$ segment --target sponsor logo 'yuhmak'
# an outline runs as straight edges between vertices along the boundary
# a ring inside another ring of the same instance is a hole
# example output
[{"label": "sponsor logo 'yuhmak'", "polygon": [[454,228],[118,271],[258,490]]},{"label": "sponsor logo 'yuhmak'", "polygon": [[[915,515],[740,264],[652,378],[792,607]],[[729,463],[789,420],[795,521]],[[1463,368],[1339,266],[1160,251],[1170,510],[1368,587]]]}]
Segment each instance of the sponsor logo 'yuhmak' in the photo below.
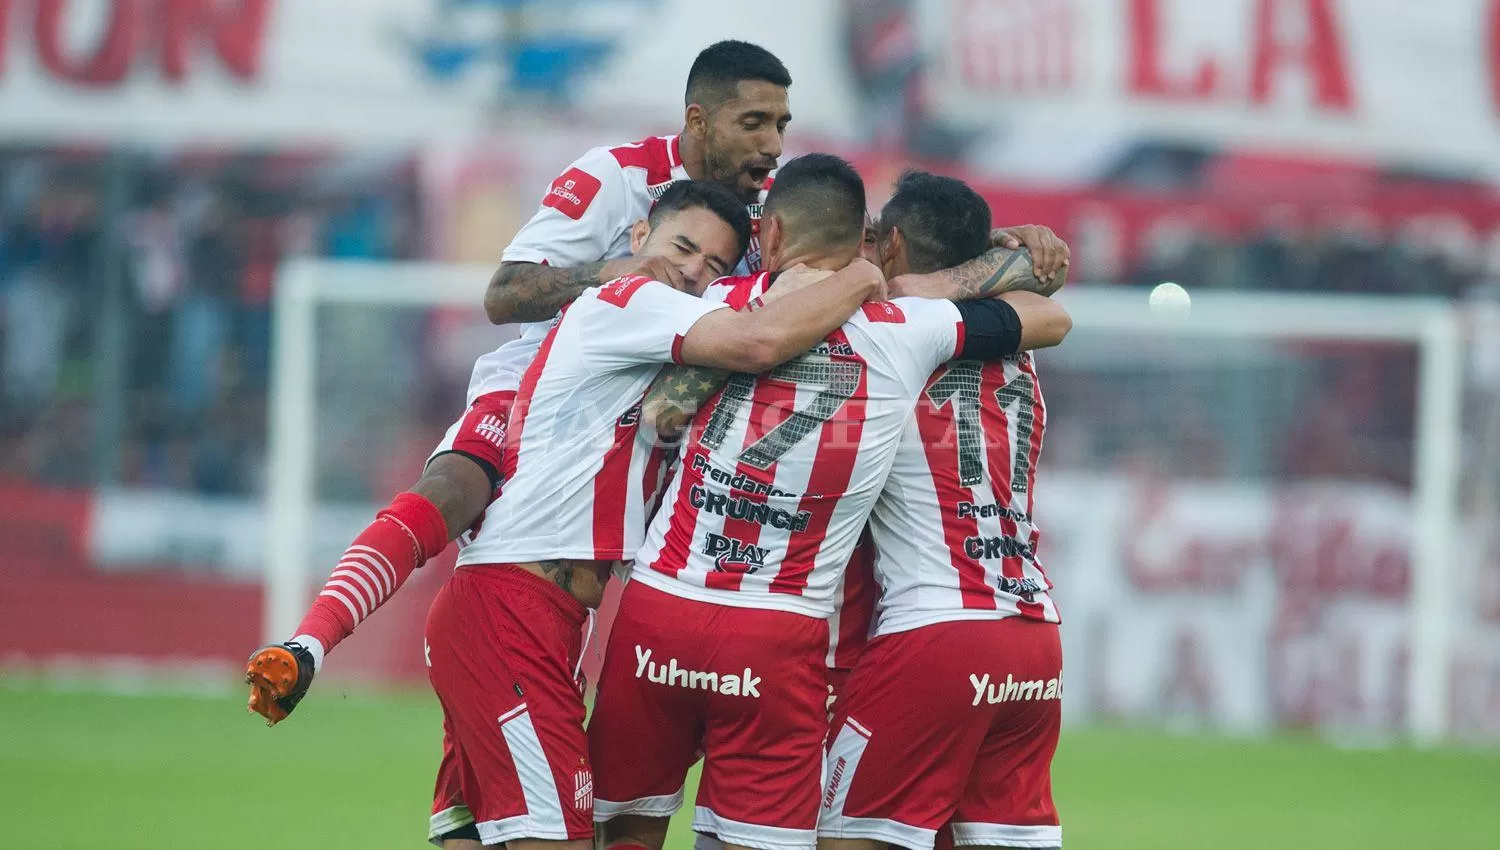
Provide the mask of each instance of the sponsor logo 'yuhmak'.
[{"label": "sponsor logo 'yuhmak'", "polygon": [[745,667],[742,673],[721,674],[713,671],[692,670],[679,667],[675,657],[663,663],[651,660],[653,651],[636,644],[634,648],[637,660],[636,678],[670,686],[710,691],[729,696],[741,696],[758,699],[761,695],[757,687],[762,681],[762,677],[755,676],[751,668]]},{"label": "sponsor logo 'yuhmak'", "polygon": [[774,528],[799,532],[806,531],[811,519],[811,513],[807,511],[792,512],[744,497],[709,491],[701,485],[691,485],[689,492],[689,500],[692,507],[714,514],[761,525],[768,525]]},{"label": "sponsor logo 'yuhmak'", "polygon": [[1033,701],[1062,699],[1062,682],[1060,677],[1043,680],[1016,680],[1012,674],[1007,674],[1005,682],[991,681],[991,675],[987,673],[982,676],[971,674],[969,678],[975,691],[972,706],[978,706],[983,701],[992,704],[1010,701]]}]

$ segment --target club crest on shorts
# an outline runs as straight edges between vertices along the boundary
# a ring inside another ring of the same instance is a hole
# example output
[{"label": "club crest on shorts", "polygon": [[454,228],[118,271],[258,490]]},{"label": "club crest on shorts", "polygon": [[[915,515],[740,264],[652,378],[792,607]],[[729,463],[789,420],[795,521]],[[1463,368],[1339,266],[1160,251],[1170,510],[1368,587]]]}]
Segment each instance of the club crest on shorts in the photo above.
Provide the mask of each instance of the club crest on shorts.
[{"label": "club crest on shorts", "polygon": [[593,782],[591,772],[581,758],[579,768],[575,773],[575,792],[574,801],[575,807],[581,811],[590,811],[593,806]]}]

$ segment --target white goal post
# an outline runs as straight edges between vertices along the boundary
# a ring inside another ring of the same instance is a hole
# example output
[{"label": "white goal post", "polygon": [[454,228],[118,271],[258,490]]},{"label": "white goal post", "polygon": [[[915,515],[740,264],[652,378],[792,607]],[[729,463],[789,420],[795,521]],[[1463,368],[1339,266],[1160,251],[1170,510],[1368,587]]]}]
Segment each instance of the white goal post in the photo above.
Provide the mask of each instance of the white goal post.
[{"label": "white goal post", "polygon": [[[1133,289],[1075,286],[1058,296],[1073,316],[1075,333],[1091,331],[1160,334],[1206,346],[1231,338],[1271,341],[1288,338],[1409,344],[1419,352],[1412,464],[1412,523],[1409,628],[1410,672],[1406,681],[1407,731],[1412,741],[1428,745],[1445,737],[1449,707],[1450,664],[1432,662],[1450,657],[1453,565],[1458,556],[1458,487],[1462,431],[1464,349],[1458,308],[1442,300],[1406,297],[1194,292],[1190,314],[1150,311],[1144,291]],[[492,267],[476,265],[334,261],[299,259],[283,264],[275,287],[268,471],[268,557],[264,575],[264,627],[267,640],[285,640],[308,604],[309,585],[326,565],[309,563],[318,401],[316,391],[319,350],[316,314],[321,305],[412,308],[471,307],[477,311]]]}]

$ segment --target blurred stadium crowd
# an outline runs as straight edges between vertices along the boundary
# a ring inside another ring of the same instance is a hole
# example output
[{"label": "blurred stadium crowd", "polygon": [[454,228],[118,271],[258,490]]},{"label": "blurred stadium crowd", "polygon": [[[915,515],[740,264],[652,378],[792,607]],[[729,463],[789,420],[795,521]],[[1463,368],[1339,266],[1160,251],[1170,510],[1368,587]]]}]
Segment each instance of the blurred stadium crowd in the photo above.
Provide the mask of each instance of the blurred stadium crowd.
[{"label": "blurred stadium crowd", "polygon": [[[214,494],[261,493],[272,289],[276,266],[284,257],[299,255],[394,260],[420,255],[420,220],[409,161],[356,162],[315,154],[183,154],[121,164],[109,155],[86,150],[18,148],[0,151],[0,444],[0,474],[64,485],[118,484],[156,486]],[[118,427],[108,428],[97,418],[116,410]]]},{"label": "blurred stadium crowd", "polygon": [[[247,153],[189,152],[145,158],[84,149],[11,147],[0,154],[0,475],[60,485],[137,484],[212,494],[254,495],[263,492],[271,292],[277,263],[288,255],[383,260],[429,257],[417,165],[405,155],[356,158],[317,152]],[[1319,360],[1320,405],[1287,418],[1290,438],[1278,447],[1255,446],[1256,470],[1236,462],[1232,419],[1248,408],[1231,403],[1192,409],[1128,403],[1130,395],[1148,399],[1150,376],[1112,385],[1094,373],[1058,372],[1048,386],[1059,398],[1119,396],[1108,408],[1138,415],[1109,433],[1139,435],[1139,445],[1067,445],[1060,429],[1054,460],[1065,466],[1124,466],[1150,455],[1154,469],[1204,477],[1246,473],[1344,476],[1409,483],[1409,459],[1389,449],[1410,445],[1415,362],[1409,350],[1349,352],[1346,346]],[[1259,227],[1235,229],[1157,227],[1129,257],[1111,267],[1089,268],[1087,245],[1072,277],[1081,285],[1147,285],[1174,279],[1198,288],[1429,294],[1460,298],[1489,291],[1480,264],[1420,242],[1349,224],[1319,228],[1281,226],[1269,215]],[[428,366],[454,396],[416,405],[424,439],[441,432],[460,397],[466,375],[441,364]],[[387,485],[382,475],[338,483],[337,491],[352,499],[375,498]],[[1202,392],[1234,395],[1234,382],[1215,380]],[[1124,182],[1133,190],[1153,188],[1138,168]],[[1169,189],[1179,178],[1163,176],[1157,189]]]}]

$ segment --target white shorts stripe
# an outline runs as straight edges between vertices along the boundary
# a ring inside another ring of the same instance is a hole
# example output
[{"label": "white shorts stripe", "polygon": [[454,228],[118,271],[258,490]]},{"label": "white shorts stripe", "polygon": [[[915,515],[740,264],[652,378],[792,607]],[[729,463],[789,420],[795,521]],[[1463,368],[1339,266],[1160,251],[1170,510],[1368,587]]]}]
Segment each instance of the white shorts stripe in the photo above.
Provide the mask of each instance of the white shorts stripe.
[{"label": "white shorts stripe", "polygon": [[868,744],[868,733],[862,733],[849,721],[839,732],[827,754],[825,770],[827,774],[825,789],[822,800],[822,816],[820,820],[820,833],[824,824],[832,825],[842,821],[849,788],[853,781],[861,758]]},{"label": "white shorts stripe", "polygon": [[360,562],[369,565],[381,579],[389,592],[394,592],[396,581],[396,575],[394,570],[386,560],[375,550],[362,546],[356,546],[345,552],[344,562]]},{"label": "white shorts stripe", "polygon": [[684,789],[680,788],[675,794],[644,797],[622,802],[594,799],[594,819],[596,823],[606,822],[614,818],[629,815],[635,815],[653,817],[670,817],[682,807],[685,797]]},{"label": "white shorts stripe", "polygon": [[697,806],[694,811],[693,828],[695,832],[711,834],[724,844],[732,844],[759,850],[815,850],[817,830],[766,826],[736,821],[721,817],[707,807]]},{"label": "white shorts stripe", "polygon": [[524,837],[558,840],[566,840],[568,836],[561,801],[553,772],[538,737],[529,712],[522,705],[522,711],[502,721],[500,725],[521,785],[530,823],[529,829]]},{"label": "white shorts stripe", "polygon": [[457,829],[474,823],[474,818],[471,812],[466,806],[458,805],[443,810],[430,816],[428,838],[429,842],[439,847],[443,844],[442,836]]},{"label": "white shorts stripe", "polygon": [[840,816],[837,826],[826,822],[821,822],[818,830],[820,838],[864,839],[882,842],[908,850],[932,850],[935,844],[936,831],[909,825],[894,820],[874,818],[853,818]]},{"label": "white shorts stripe", "polygon": [[368,608],[365,598],[355,586],[339,578],[331,578],[325,586],[325,590],[337,592],[341,588],[349,598],[345,601],[356,603],[360,611],[355,616],[356,622],[362,621],[368,614]]},{"label": "white shorts stripe", "polygon": [[349,612],[357,624],[362,619],[355,607],[342,591],[325,589],[318,594],[320,596],[327,596],[335,599],[342,603]]},{"label": "white shorts stripe", "polygon": [[1060,848],[1062,844],[1062,826],[1050,825],[1021,826],[966,822],[952,822],[952,828],[955,846],[1000,846],[1022,848]]}]

